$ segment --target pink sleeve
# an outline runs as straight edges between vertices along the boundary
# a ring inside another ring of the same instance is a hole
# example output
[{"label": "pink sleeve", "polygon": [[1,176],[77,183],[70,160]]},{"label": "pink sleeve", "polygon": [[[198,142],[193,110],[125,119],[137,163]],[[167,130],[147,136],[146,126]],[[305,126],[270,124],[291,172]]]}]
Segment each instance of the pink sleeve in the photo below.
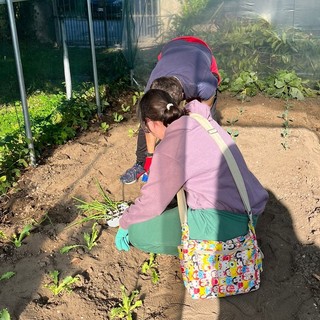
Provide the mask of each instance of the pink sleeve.
[{"label": "pink sleeve", "polygon": [[142,187],[140,196],[135,201],[135,203],[128,208],[120,219],[120,228],[127,229],[132,224],[133,224],[149,220],[161,214],[174,197],[184,183],[184,176],[182,168],[176,160],[162,154],[159,155],[155,152],[150,170],[150,174],[147,183]]}]

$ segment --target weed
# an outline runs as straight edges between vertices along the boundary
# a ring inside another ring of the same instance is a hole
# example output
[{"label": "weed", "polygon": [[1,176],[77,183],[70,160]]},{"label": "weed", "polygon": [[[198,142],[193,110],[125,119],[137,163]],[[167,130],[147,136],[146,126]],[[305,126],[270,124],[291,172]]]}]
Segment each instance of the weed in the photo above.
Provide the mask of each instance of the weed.
[{"label": "weed", "polygon": [[1,310],[0,311],[0,320],[10,320],[11,318],[9,313],[7,309],[6,308]]},{"label": "weed", "polygon": [[141,272],[146,275],[151,275],[152,283],[155,284],[159,282],[159,274],[157,268],[157,263],[155,262],[156,254],[152,253],[150,253],[150,255],[149,260],[145,261],[142,266],[141,268]]},{"label": "weed", "polygon": [[137,308],[141,306],[142,306],[142,300],[140,300],[134,301],[137,296],[140,292],[137,290],[132,291],[131,295],[129,296],[126,295],[125,288],[124,286],[121,286],[122,298],[122,302],[119,307],[112,308],[110,313],[110,317],[111,319],[120,318],[125,318],[125,316],[127,320],[132,320],[132,312]]},{"label": "weed", "polygon": [[0,277],[0,281],[3,280],[7,280],[14,276],[15,274],[15,272],[10,271],[8,272],[7,272],[1,275]]},{"label": "weed", "polygon": [[72,290],[72,285],[76,282],[80,280],[79,276],[71,277],[73,276],[69,276],[65,277],[59,284],[59,271],[55,270],[49,274],[52,279],[51,283],[47,284],[45,284],[45,287],[49,289],[54,295],[60,295],[58,294],[65,292],[63,291],[71,292]]}]

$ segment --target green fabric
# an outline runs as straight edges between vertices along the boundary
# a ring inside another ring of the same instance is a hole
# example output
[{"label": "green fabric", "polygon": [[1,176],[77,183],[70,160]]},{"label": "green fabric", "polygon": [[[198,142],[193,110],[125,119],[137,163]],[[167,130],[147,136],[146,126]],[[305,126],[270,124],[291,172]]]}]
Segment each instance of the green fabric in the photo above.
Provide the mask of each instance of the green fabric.
[{"label": "green fabric", "polygon": [[[161,254],[178,255],[177,247],[181,241],[181,227],[178,208],[173,208],[150,220],[129,226],[129,240],[132,245],[143,251]],[[245,235],[248,231],[248,216],[245,214],[236,214],[226,211],[221,211],[213,209],[200,209],[196,210],[188,209],[188,222],[190,230],[190,239],[197,239],[218,240],[225,241],[241,235]],[[255,227],[257,220],[257,216],[253,216],[253,223]]]}]

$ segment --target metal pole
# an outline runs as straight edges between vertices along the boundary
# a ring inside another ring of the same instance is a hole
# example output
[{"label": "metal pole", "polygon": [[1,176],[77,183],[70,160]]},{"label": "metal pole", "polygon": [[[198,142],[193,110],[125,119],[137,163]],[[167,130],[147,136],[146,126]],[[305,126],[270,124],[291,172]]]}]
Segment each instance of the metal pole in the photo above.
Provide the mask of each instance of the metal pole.
[{"label": "metal pole", "polygon": [[64,18],[61,18],[61,30],[63,45],[63,57],[64,71],[66,87],[66,94],[67,100],[70,100],[72,96],[72,83],[71,78],[70,65],[69,60],[67,43],[65,27],[64,20]]},{"label": "metal pole", "polygon": [[34,147],[29,115],[27,103],[25,85],[22,67],[21,58],[18,39],[15,20],[14,10],[12,0],[6,0],[7,2],[10,25],[12,36],[16,64],[18,76],[19,86],[24,117],[25,129],[28,145],[30,156],[30,162],[32,166],[36,166],[36,160]]},{"label": "metal pole", "polygon": [[98,110],[98,116],[101,116],[102,112],[101,111],[101,106],[99,88],[97,72],[96,58],[95,51],[94,36],[93,27],[92,14],[91,5],[91,1],[87,0],[88,17],[89,29],[90,38],[90,42],[92,57],[93,73],[96,99],[96,103]]}]

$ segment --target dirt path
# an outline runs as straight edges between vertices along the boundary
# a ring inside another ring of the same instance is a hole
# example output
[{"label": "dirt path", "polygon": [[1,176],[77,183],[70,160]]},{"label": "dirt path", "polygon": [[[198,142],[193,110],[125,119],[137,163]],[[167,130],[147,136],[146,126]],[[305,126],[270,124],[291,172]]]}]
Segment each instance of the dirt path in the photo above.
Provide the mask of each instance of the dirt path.
[{"label": "dirt path", "polygon": [[[261,288],[256,292],[242,296],[206,301],[193,301],[185,294],[180,275],[177,258],[158,255],[160,282],[154,286],[149,277],[141,275],[141,265],[150,256],[133,248],[127,253],[117,251],[113,244],[115,231],[102,223],[98,245],[89,252],[79,249],[63,255],[58,251],[63,246],[82,242],[83,232],[91,230],[92,222],[66,228],[79,214],[74,197],[88,200],[101,199],[96,184],[97,179],[104,189],[109,191],[113,199],[122,200],[123,192],[118,176],[134,163],[136,138],[129,138],[128,130],[138,127],[134,118],[113,127],[108,134],[93,128],[74,140],[56,149],[43,164],[26,172],[19,182],[19,191],[1,199],[0,208],[0,230],[7,235],[19,230],[33,218],[38,220],[47,213],[50,218],[28,236],[18,250],[6,241],[0,242],[0,276],[7,271],[15,271],[15,277],[0,282],[0,309],[8,307],[13,319],[29,320],[34,319],[71,319],[108,319],[108,311],[119,303],[121,296],[120,287],[123,283],[129,291],[138,288],[144,305],[137,310],[137,319],[229,319],[298,319],[309,320],[320,319],[320,147],[319,143],[320,123],[320,99],[312,99],[305,102],[294,102],[289,112],[291,130],[284,148],[285,139],[281,137],[283,120],[280,116],[285,111],[285,102],[258,97],[244,103],[225,95],[221,95],[219,105],[222,126],[239,134],[236,140],[250,168],[269,192],[270,200],[257,228],[258,238],[265,256]],[[49,282],[48,272],[59,269],[61,276],[80,274],[81,280],[72,293],[54,297],[44,285]],[[124,188],[125,200],[134,200],[139,193],[141,182]]]}]

